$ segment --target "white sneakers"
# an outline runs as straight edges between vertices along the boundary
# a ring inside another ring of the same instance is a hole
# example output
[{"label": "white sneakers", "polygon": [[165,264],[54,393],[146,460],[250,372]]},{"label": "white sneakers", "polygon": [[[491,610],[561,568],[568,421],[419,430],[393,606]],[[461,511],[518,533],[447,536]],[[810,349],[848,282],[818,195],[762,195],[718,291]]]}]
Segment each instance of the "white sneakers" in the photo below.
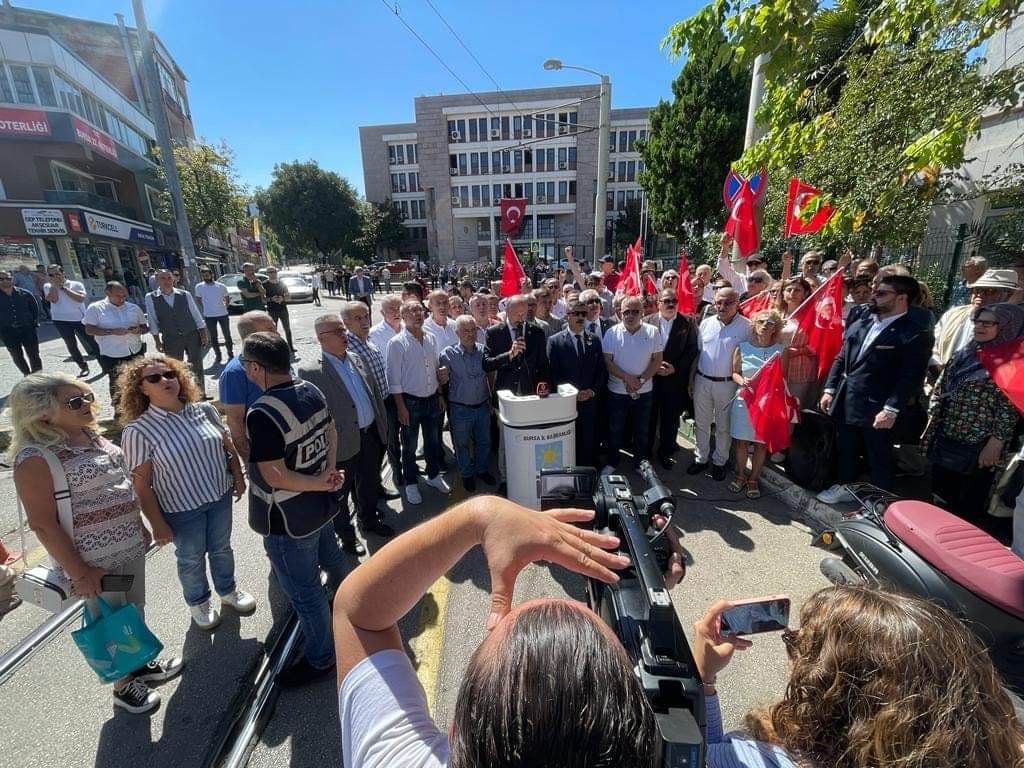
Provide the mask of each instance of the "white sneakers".
[{"label": "white sneakers", "polygon": [[200,629],[209,630],[214,628],[219,625],[221,618],[219,613],[213,606],[210,600],[207,600],[202,603],[189,607],[191,615],[193,620]]},{"label": "white sneakers", "polygon": [[417,484],[413,483],[405,486],[404,488],[407,502],[412,505],[417,505],[422,503],[422,497]]},{"label": "white sneakers", "polygon": [[[442,475],[440,474],[425,480],[425,484],[445,495],[451,494],[451,487]],[[422,503],[422,496],[417,484],[414,483],[404,486],[404,489],[407,503],[414,505]]]},{"label": "white sneakers", "polygon": [[445,495],[451,494],[451,488],[442,475],[439,474],[431,478],[426,479],[425,483],[429,486],[435,489]]},{"label": "white sneakers", "polygon": [[244,615],[248,615],[252,613],[256,610],[256,601],[253,596],[241,590],[236,589],[235,591],[227,595],[221,596],[222,603],[230,606],[238,613]]},{"label": "white sneakers", "polygon": [[842,485],[836,484],[829,488],[820,492],[816,495],[816,499],[822,502],[830,505],[835,504],[855,502],[857,498]]}]

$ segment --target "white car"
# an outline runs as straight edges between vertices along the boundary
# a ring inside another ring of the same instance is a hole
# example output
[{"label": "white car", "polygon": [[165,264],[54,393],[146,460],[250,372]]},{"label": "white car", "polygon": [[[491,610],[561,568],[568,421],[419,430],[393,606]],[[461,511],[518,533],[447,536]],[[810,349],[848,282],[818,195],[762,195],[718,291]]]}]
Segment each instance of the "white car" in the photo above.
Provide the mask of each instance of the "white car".
[{"label": "white car", "polygon": [[240,291],[237,286],[237,281],[244,276],[240,273],[229,273],[218,277],[217,281],[225,285],[227,289],[229,300],[228,307],[229,313],[241,312],[244,308]]}]

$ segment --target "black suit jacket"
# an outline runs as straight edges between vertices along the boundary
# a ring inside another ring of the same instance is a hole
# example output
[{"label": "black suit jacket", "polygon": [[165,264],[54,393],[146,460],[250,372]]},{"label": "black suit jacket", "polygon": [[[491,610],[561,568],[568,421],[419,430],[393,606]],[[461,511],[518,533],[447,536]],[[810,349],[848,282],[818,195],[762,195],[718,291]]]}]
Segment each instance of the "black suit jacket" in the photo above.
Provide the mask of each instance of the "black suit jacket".
[{"label": "black suit jacket", "polygon": [[[610,328],[616,324],[616,321],[610,318],[601,317],[599,321],[600,329],[599,333],[594,334],[597,338],[602,339],[605,332]],[[586,319],[584,326],[585,330],[589,332],[590,321]]]},{"label": "black suit jacket", "polygon": [[[663,353],[663,360],[674,367],[675,373],[669,376],[655,376],[653,380],[657,389],[684,394],[688,385],[690,368],[698,356],[697,325],[692,317],[678,312],[672,323]],[[661,317],[656,313],[643,318],[645,322],[660,330],[661,326]]]},{"label": "black suit jacket", "polygon": [[513,340],[513,334],[507,322],[487,329],[486,333],[483,368],[486,372],[496,371],[495,391],[507,389],[518,395],[535,394],[537,382],[550,382],[548,361],[546,349],[546,338],[542,329],[530,323],[524,323],[526,348],[524,353],[512,359],[509,354]]},{"label": "black suit jacket", "polygon": [[856,321],[847,327],[841,349],[833,364],[825,384],[825,389],[834,391],[830,413],[855,426],[871,426],[876,415],[886,406],[900,412],[921,389],[933,344],[933,333],[919,313],[908,313],[885,328],[864,353],[860,354],[862,343],[873,321],[870,316]]},{"label": "black suit jacket", "polygon": [[607,370],[600,339],[588,333],[584,333],[584,355],[580,359],[576,348],[575,337],[570,330],[566,329],[555,334],[549,338],[547,354],[549,359],[551,382],[552,386],[566,383],[571,384],[579,390],[589,389],[598,394],[604,389],[607,379]]}]

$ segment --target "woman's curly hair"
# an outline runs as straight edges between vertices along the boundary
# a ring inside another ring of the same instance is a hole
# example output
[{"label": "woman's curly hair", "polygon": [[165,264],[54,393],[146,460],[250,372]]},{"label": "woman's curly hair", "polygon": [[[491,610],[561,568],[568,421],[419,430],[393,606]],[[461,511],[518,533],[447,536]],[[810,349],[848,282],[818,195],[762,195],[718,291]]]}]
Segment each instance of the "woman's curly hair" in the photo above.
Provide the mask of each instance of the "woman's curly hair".
[{"label": "woman's curly hair", "polygon": [[810,597],[801,610],[801,625],[793,647],[793,667],[784,699],[768,708],[750,713],[745,723],[755,738],[784,746],[791,754],[828,768],[1019,768],[1024,765],[1024,732],[982,643],[950,612],[921,598],[858,587],[824,588]]},{"label": "woman's curly hair", "polygon": [[120,424],[125,425],[139,417],[149,406],[150,400],[141,390],[143,370],[159,363],[176,372],[179,384],[179,399],[185,403],[199,401],[200,393],[189,368],[184,362],[161,354],[154,354],[143,357],[136,358],[123,365],[119,371],[117,384],[118,392],[118,411]]}]

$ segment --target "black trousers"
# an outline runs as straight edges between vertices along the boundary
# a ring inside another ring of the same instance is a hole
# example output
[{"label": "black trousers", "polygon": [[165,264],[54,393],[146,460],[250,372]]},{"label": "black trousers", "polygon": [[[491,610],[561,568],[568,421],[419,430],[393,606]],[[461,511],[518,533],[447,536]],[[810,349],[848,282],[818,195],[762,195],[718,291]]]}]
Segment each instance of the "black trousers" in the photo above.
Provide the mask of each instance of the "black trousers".
[{"label": "black trousers", "polygon": [[991,518],[986,514],[992,485],[996,477],[996,471],[990,468],[978,469],[965,473],[959,473],[937,464],[932,464],[932,491],[942,498],[948,510],[974,524],[988,529],[995,518]]},{"label": "black trousers", "polygon": [[360,443],[358,452],[347,460],[337,463],[336,467],[346,473],[339,495],[341,511],[334,519],[335,530],[344,541],[354,536],[354,530],[348,508],[348,497],[353,494],[356,515],[362,525],[373,524],[378,518],[377,505],[380,482],[379,469],[382,446],[378,436],[376,424],[372,424],[367,428],[360,431]]},{"label": "black trousers", "polygon": [[582,402],[577,402],[577,416],[575,427],[576,464],[581,466],[598,467],[598,457],[599,445],[597,437],[597,427],[600,416],[596,398]]},{"label": "black trousers", "polygon": [[838,465],[837,481],[840,485],[856,481],[859,474],[861,456],[866,456],[870,467],[870,477],[872,484],[885,490],[891,490],[892,486],[894,461],[892,454],[894,434],[892,429],[876,429],[872,426],[859,426],[847,424],[842,416],[836,416],[837,442],[836,446]]},{"label": "black trousers", "polygon": [[[685,405],[684,399],[673,387],[662,385],[656,376],[654,385],[648,453],[663,458],[670,456],[678,449],[677,436],[681,418]],[[657,449],[653,451],[655,440],[655,430],[657,430]],[[675,382],[675,377],[661,377]],[[680,382],[677,386],[687,386]]]},{"label": "black trousers", "polygon": [[16,366],[23,375],[36,372],[42,369],[42,364],[39,353],[39,343],[36,327],[8,327],[0,331],[0,337],[8,350]]},{"label": "black trousers", "polygon": [[104,373],[108,376],[108,380],[111,404],[115,412],[115,418],[120,412],[118,405],[119,390],[117,384],[117,380],[122,366],[126,363],[143,355],[141,349],[138,353],[124,357],[111,357],[100,354],[98,357],[98,361]]},{"label": "black trousers", "polygon": [[79,321],[70,321],[54,320],[53,323],[63,340],[70,355],[80,368],[88,367],[78,345],[79,339],[89,355],[98,356],[99,352],[97,343],[86,333],[84,325]]},{"label": "black trousers", "polygon": [[381,453],[380,464],[382,468],[385,453],[392,470],[393,482],[397,488],[402,485],[402,472],[400,426],[397,416],[397,410],[393,396],[389,395],[385,400],[385,407],[388,423],[386,452]]},{"label": "black trousers", "polygon": [[279,323],[283,325],[285,333],[286,340],[290,349],[294,351],[294,347],[290,325],[290,317],[287,309],[273,311],[268,309],[268,313],[273,320],[276,328]]},{"label": "black trousers", "polygon": [[224,339],[224,344],[228,358],[233,357],[233,344],[230,332],[230,323],[228,314],[217,317],[205,317],[205,323],[207,328],[210,344],[214,351],[217,361],[221,360],[221,353],[220,349],[218,329],[222,332]]}]

